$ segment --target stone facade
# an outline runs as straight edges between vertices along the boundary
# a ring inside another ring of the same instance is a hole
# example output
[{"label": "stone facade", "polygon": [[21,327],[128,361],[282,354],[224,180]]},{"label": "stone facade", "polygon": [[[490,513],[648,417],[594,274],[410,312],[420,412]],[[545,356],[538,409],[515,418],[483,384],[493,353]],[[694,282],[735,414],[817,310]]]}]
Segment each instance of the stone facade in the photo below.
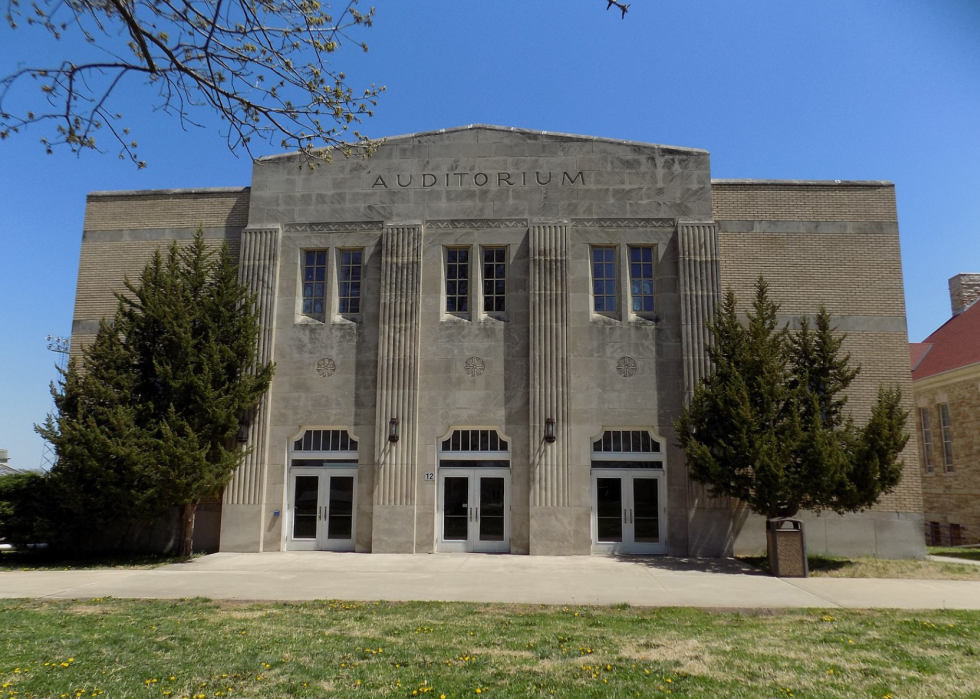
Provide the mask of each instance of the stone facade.
[{"label": "stone facade", "polygon": [[[706,151],[495,127],[477,126],[389,138],[370,160],[337,160],[310,171],[295,153],[258,161],[250,190],[90,194],[72,346],[84,341],[113,306],[111,291],[164,241],[186,239],[201,225],[210,240],[227,241],[242,261],[242,277],[256,290],[263,321],[262,355],[278,365],[272,389],[250,423],[251,454],[223,495],[220,541],[222,550],[259,551],[298,548],[343,548],[365,552],[496,551],[537,554],[648,553],[715,556],[759,548],[764,528],[727,501],[713,500],[690,482],[671,424],[707,367],[704,326],[726,285],[743,297],[757,274],[765,273],[788,318],[826,304],[849,334],[848,349],[864,369],[851,394],[856,417],[865,416],[877,383],[909,384],[894,188],[888,183],[712,181]],[[870,514],[813,518],[809,536],[811,550],[921,556],[921,492],[914,476]],[[355,268],[359,291],[353,307],[350,284]],[[915,475],[915,449],[904,455]]]}]

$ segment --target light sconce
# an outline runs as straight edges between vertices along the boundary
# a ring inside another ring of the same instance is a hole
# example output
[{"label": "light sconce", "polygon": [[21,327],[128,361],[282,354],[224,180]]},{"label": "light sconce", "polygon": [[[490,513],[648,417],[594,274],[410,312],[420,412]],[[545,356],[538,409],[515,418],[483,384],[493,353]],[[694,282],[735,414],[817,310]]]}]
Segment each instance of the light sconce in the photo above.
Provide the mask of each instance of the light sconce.
[{"label": "light sconce", "polygon": [[397,418],[390,418],[388,425],[388,441],[393,443],[399,441],[399,422]]},{"label": "light sconce", "polygon": [[243,444],[247,443],[249,431],[249,422],[247,417],[242,417],[239,422],[239,429],[236,435],[236,439],[239,444]]},{"label": "light sconce", "polygon": [[546,418],[545,423],[544,440],[549,443],[553,443],[556,441],[555,426],[555,420],[552,418]]}]

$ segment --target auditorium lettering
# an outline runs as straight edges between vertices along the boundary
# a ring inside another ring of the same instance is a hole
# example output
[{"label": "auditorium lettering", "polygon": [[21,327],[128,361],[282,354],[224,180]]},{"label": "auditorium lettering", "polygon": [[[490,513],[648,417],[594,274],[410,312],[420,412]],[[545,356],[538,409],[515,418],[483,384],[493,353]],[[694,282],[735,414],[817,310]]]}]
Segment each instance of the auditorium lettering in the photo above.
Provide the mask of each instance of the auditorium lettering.
[{"label": "auditorium lettering", "polygon": [[535,171],[533,172],[495,172],[491,173],[477,172],[433,173],[381,175],[376,176],[371,188],[431,188],[436,187],[453,188],[494,186],[498,187],[519,186],[548,186],[554,184],[561,186],[572,186],[585,185],[585,174],[581,171],[573,173],[567,172]]}]

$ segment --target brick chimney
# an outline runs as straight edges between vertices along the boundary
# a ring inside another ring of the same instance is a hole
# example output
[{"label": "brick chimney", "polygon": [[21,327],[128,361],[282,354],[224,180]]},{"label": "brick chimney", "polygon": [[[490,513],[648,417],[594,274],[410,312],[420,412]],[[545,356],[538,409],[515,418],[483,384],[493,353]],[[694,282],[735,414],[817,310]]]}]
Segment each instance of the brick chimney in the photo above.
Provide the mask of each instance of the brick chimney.
[{"label": "brick chimney", "polygon": [[949,279],[949,287],[952,312],[953,316],[955,316],[962,312],[975,301],[980,297],[980,274],[976,273],[961,273]]}]

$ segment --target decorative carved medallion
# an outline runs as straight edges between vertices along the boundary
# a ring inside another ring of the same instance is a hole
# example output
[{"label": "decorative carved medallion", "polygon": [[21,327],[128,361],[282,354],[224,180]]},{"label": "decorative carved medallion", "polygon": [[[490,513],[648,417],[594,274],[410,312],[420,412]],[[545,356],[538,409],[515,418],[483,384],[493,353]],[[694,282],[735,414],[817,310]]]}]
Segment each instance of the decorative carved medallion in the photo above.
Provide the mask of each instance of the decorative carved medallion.
[{"label": "decorative carved medallion", "polygon": [[482,358],[473,356],[466,359],[464,367],[466,374],[471,377],[476,377],[482,375],[485,371],[485,363]]},{"label": "decorative carved medallion", "polygon": [[633,376],[637,370],[637,363],[632,357],[624,356],[618,360],[616,369],[620,375],[627,378]]},{"label": "decorative carved medallion", "polygon": [[317,360],[315,370],[318,377],[325,378],[332,376],[336,371],[336,365],[333,359],[328,357]]}]

